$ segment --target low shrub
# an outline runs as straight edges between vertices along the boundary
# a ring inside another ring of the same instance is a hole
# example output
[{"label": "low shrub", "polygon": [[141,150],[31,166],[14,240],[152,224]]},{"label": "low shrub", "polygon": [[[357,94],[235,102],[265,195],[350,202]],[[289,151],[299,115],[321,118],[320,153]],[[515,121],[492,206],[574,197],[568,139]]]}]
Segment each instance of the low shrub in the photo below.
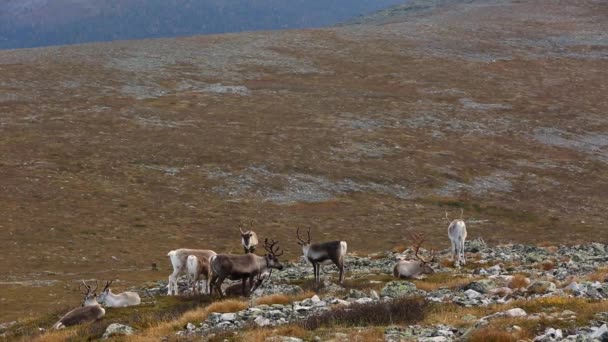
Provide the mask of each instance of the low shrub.
[{"label": "low shrub", "polygon": [[300,324],[307,330],[313,330],[325,326],[371,326],[378,325],[382,326],[396,324],[407,324],[417,322],[424,318],[426,304],[423,298],[411,297],[404,297],[389,302],[385,302],[366,304],[353,304],[349,306],[342,306],[326,312],[320,315],[312,316]]}]

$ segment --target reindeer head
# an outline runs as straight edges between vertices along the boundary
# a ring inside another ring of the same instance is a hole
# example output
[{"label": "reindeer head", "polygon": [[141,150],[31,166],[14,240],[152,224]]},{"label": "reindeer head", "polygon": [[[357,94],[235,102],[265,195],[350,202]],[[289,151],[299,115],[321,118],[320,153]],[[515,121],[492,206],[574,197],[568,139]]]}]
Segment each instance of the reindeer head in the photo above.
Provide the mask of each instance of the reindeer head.
[{"label": "reindeer head", "polygon": [[272,240],[270,243],[266,237],[264,249],[265,248],[267,252],[265,256],[267,263],[268,267],[277,269],[282,271],[283,266],[277,258],[282,255],[284,251],[279,251],[279,247],[274,247],[279,241]]},{"label": "reindeer head", "polygon": [[105,302],[105,299],[108,294],[109,294],[110,290],[110,285],[112,284],[113,280],[109,280],[111,281],[106,281],[106,285],[105,285],[103,290],[98,297],[98,300],[101,302]]},{"label": "reindeer head", "polygon": [[[88,284],[87,285],[83,279],[81,284],[79,284],[79,290],[84,294],[84,298],[82,306],[88,306],[97,304],[97,296],[95,292],[97,290],[98,286],[97,280],[95,283],[95,287],[93,290]],[[84,285],[84,290],[83,288],[82,284],[83,285]]]},{"label": "reindeer head", "polygon": [[[249,246],[251,237],[253,234],[252,230],[248,230],[244,231],[243,229],[244,225],[241,223],[239,226],[240,233],[243,241],[243,245]],[[252,228],[253,226],[253,221],[254,223],[253,219],[250,224],[251,226]]]},{"label": "reindeer head", "polygon": [[299,228],[297,228],[297,237],[299,241],[298,240],[298,245],[305,247],[310,246],[311,242],[310,231],[311,229],[309,228],[307,232],[307,240],[302,239],[300,236],[299,232]]},{"label": "reindeer head", "polygon": [[415,258],[420,262],[421,270],[421,274],[431,274],[435,273],[434,269],[431,267],[431,263],[434,262],[435,256],[435,252],[431,250],[431,259],[426,259],[419,255],[419,251],[420,247],[424,241],[424,235],[421,233],[412,233],[411,239],[412,239],[414,246],[415,254]]}]

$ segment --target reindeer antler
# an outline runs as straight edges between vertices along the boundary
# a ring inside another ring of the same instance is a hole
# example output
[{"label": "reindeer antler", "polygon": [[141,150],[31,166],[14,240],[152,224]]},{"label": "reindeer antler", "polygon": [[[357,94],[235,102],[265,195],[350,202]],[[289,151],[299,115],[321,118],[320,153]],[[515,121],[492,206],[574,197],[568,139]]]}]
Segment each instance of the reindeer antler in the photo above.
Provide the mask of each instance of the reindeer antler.
[{"label": "reindeer antler", "polygon": [[[79,284],[79,292],[80,290],[83,294],[88,295],[90,292],[90,287],[86,284],[84,280],[82,280],[82,284]],[[82,285],[84,285],[85,289],[85,291],[82,290]]]},{"label": "reindeer antler", "polygon": [[106,284],[103,290],[104,293],[108,288],[109,288],[113,281],[114,280],[109,280],[111,281],[106,281]]},{"label": "reindeer antler", "polygon": [[463,217],[463,211],[464,213],[463,208],[459,209],[461,210],[460,218],[462,221]]},{"label": "reindeer antler", "polygon": [[265,245],[264,247],[268,253],[278,257],[279,255],[280,257],[283,253],[283,251],[280,252],[280,254],[278,253],[280,249],[280,248],[278,245],[275,249],[274,247],[278,242],[279,241],[271,240],[272,242],[269,243],[267,238],[265,238]]},{"label": "reindeer antler", "polygon": [[414,232],[411,237],[414,245],[415,253],[415,257],[419,260],[424,263],[428,263],[431,261],[425,259],[419,255],[418,254],[420,247],[424,241],[424,236],[422,233],[418,233]]},{"label": "reindeer antler", "polygon": [[447,210],[445,210],[445,218],[448,223],[452,222],[449,220],[449,219]]}]

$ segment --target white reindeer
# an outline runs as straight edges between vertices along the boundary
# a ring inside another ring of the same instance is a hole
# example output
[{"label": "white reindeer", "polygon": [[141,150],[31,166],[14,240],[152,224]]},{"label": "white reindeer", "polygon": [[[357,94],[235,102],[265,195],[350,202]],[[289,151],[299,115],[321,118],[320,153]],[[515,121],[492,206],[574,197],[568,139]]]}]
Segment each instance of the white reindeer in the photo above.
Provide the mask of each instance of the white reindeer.
[{"label": "white reindeer", "polygon": [[112,284],[113,280],[107,281],[105,286],[102,292],[99,297],[99,301],[107,307],[123,307],[139,305],[141,304],[141,299],[138,293],[130,291],[123,292],[118,294],[113,294],[110,288],[111,283]]},{"label": "white reindeer", "polygon": [[465,241],[467,236],[467,232],[465,223],[462,218],[463,212],[461,208],[461,214],[460,219],[456,219],[452,221],[449,220],[447,210],[445,213],[445,219],[449,222],[448,231],[448,236],[451,242],[452,252],[455,266],[458,267],[466,264],[465,255]]},{"label": "white reindeer", "polygon": [[[243,227],[242,223],[239,227],[240,232],[241,236],[241,243],[244,249],[245,254],[254,252],[258,244],[258,241],[257,234],[252,230],[243,231]],[[253,219],[251,222],[251,227],[253,227]]]},{"label": "white reindeer", "polygon": [[197,294],[201,292],[201,287],[200,285],[201,279],[204,283],[203,288],[203,293],[209,293],[209,281],[211,277],[210,273],[211,271],[208,260],[204,259],[200,259],[195,255],[189,255],[186,262],[186,266],[187,270],[188,278],[192,288],[192,293]]},{"label": "white reindeer", "polygon": [[186,271],[186,263],[188,255],[194,255],[200,259],[209,262],[209,257],[218,254],[211,250],[205,250],[189,249],[184,248],[171,251],[167,254],[169,257],[173,267],[173,273],[169,276],[168,291],[168,295],[178,295],[179,291],[177,282],[177,278],[181,273]]}]

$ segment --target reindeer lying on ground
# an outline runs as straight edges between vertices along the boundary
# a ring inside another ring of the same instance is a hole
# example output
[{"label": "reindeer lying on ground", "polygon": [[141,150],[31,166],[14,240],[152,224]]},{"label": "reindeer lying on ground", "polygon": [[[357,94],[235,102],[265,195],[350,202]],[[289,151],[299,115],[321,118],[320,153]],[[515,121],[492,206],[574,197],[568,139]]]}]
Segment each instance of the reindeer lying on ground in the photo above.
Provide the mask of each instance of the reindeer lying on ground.
[{"label": "reindeer lying on ground", "polygon": [[[224,295],[221,288],[223,281],[227,278],[231,280],[242,280],[242,293],[248,296],[254,285],[254,279],[259,275],[270,269],[275,269],[282,270],[283,266],[277,258],[284,253],[279,251],[278,245],[275,249],[274,247],[278,242],[273,240],[270,244],[265,238],[265,247],[267,254],[263,257],[252,254],[239,255],[223,254],[214,255],[210,259],[210,263],[212,275],[210,283],[211,291],[215,288],[222,298]],[[247,289],[246,285],[247,278],[250,284]]]},{"label": "reindeer lying on ground", "polygon": [[107,281],[105,286],[102,292],[99,297],[99,301],[107,307],[122,307],[138,305],[141,303],[140,297],[136,292],[128,291],[117,294],[113,294],[110,288],[111,283],[112,284],[113,280]]},{"label": "reindeer lying on ground", "polygon": [[[254,252],[256,248],[258,243],[258,239],[256,234],[255,232],[251,230],[243,231],[243,227],[242,223],[239,227],[240,232],[241,236],[241,242],[245,252],[245,254]],[[253,221],[251,221],[251,225],[253,228]]]},{"label": "reindeer lying on ground", "polygon": [[466,265],[465,254],[465,241],[467,236],[467,232],[465,223],[462,218],[463,212],[461,208],[461,214],[460,219],[456,219],[452,221],[449,220],[447,210],[445,213],[445,217],[449,224],[448,229],[448,235],[451,242],[452,254],[453,254],[454,264],[457,268],[461,265],[459,264]]},{"label": "reindeer lying on ground", "polygon": [[189,255],[187,259],[186,264],[188,276],[192,289],[193,294],[197,294],[200,293],[200,280],[204,281],[203,293],[209,293],[209,281],[211,277],[210,274],[209,260],[205,259],[200,259],[195,255]]},{"label": "reindeer lying on ground", "polygon": [[314,275],[316,284],[320,284],[320,269],[323,262],[330,260],[339,268],[339,281],[342,285],[344,278],[344,260],[347,250],[347,243],[344,241],[332,241],[328,242],[311,244],[310,229],[308,229],[306,241],[301,238],[299,234],[299,227],[297,231],[298,244],[302,247],[303,255],[313,266]]},{"label": "reindeer lying on ground", "polygon": [[169,257],[173,267],[173,273],[169,276],[168,291],[168,295],[178,295],[179,291],[177,281],[177,277],[182,273],[186,271],[186,265],[187,259],[189,255],[193,255],[199,258],[200,260],[208,262],[210,257],[217,254],[211,250],[207,250],[187,249],[183,248],[171,251],[167,254]]},{"label": "reindeer lying on ground", "polygon": [[82,282],[85,288],[84,292],[80,284],[79,289],[85,296],[83,305],[70,311],[66,314],[57,322],[52,327],[52,329],[62,329],[66,327],[99,320],[105,315],[105,309],[101,307],[97,301],[97,297],[95,292],[98,287],[97,280],[96,283],[96,287],[93,289],[83,281]]},{"label": "reindeer lying on ground", "polygon": [[409,260],[401,260],[396,263],[393,270],[394,277],[402,279],[418,279],[425,274],[433,274],[434,270],[430,265],[434,258],[434,252],[430,260],[425,259],[419,255],[419,249],[424,241],[423,235],[418,233],[412,233],[412,239],[414,246],[416,260],[413,261]]}]

